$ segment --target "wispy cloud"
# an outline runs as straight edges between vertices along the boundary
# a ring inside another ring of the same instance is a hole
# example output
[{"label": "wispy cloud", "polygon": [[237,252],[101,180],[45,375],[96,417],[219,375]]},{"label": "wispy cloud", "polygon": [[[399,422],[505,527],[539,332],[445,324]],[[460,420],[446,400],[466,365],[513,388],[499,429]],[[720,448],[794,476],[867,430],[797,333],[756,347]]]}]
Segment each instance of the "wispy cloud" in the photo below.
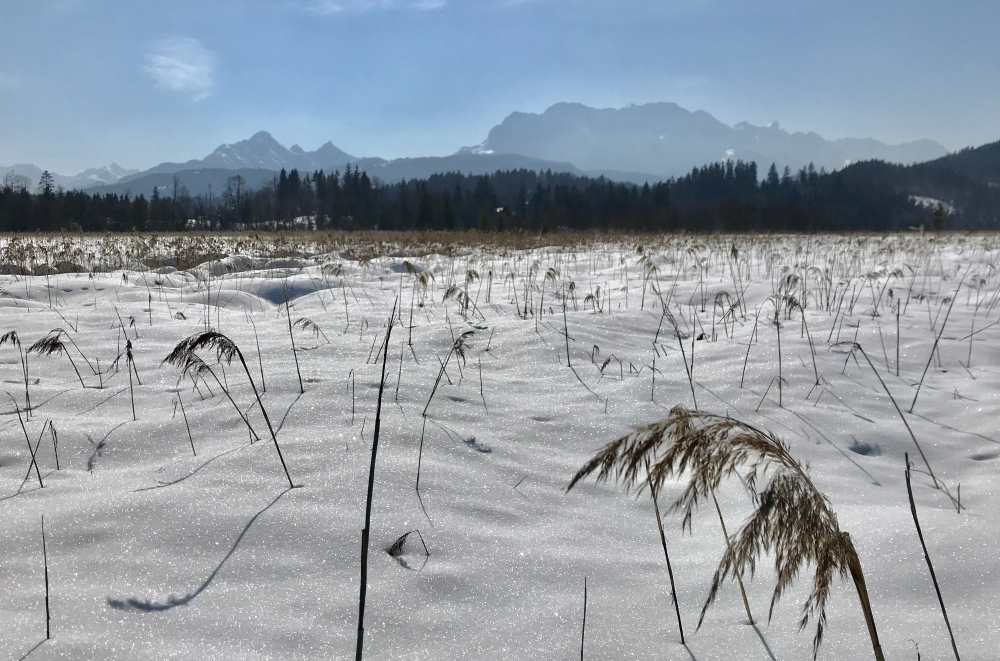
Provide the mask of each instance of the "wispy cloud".
[{"label": "wispy cloud", "polygon": [[409,3],[412,9],[423,11],[433,11],[441,9],[445,7],[447,3],[446,0],[416,0],[416,1]]},{"label": "wispy cloud", "polygon": [[197,102],[210,96],[214,89],[217,58],[214,53],[206,48],[196,39],[189,37],[170,37],[157,42],[147,51],[144,70],[161,90],[188,96]]},{"label": "wispy cloud", "polygon": [[325,17],[343,15],[360,14],[375,11],[402,10],[423,11],[435,11],[444,8],[447,4],[447,0],[304,0],[299,5],[301,10],[312,15]]}]

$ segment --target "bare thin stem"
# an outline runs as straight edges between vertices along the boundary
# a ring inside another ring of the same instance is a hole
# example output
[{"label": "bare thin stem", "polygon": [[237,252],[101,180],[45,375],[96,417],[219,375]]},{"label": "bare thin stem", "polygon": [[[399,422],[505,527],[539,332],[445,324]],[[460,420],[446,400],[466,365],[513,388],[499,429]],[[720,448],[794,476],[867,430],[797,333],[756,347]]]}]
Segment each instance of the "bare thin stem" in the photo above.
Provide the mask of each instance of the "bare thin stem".
[{"label": "bare thin stem", "polygon": [[359,592],[359,610],[355,661],[361,661],[363,657],[364,629],[364,615],[367,587],[367,579],[370,526],[375,472],[379,439],[381,416],[381,410],[385,381],[386,366],[388,354],[388,346],[396,312],[396,304],[388,321],[383,356],[383,360],[375,420],[367,489],[365,523],[362,533],[361,558],[361,570]]},{"label": "bare thin stem", "polygon": [[671,594],[678,626],[681,644],[685,644],[685,640],[684,633],[677,595],[675,586],[675,582],[663,527],[661,514],[658,505],[658,494],[649,474],[649,464],[648,459],[646,461],[647,483],[650,489],[650,493],[654,508],[659,536],[667,567],[671,590]]},{"label": "bare thin stem", "polygon": [[936,593],[945,623],[949,633],[950,641],[956,660],[960,661],[960,657],[950,622],[933,565],[928,552],[918,517],[911,484],[911,474],[908,453],[906,456],[905,480],[907,489],[911,513],[922,549]]},{"label": "bare thin stem", "polygon": [[29,450],[30,460],[30,465],[34,467],[36,475],[40,488],[45,488],[41,477],[39,468],[36,459],[36,449],[33,449],[22,417],[20,409],[11,396],[12,403],[14,402],[15,409]]},{"label": "bare thin stem", "polygon": [[43,556],[45,596],[46,626],[46,640],[51,639],[51,625],[50,602],[50,597],[49,576],[47,558],[47,550],[44,521],[44,513],[41,517],[41,532]]},{"label": "bare thin stem", "polygon": [[888,396],[909,434],[931,476],[935,489],[939,488],[937,479],[923,451],[901,409],[876,368],[869,357],[860,344],[855,342],[852,346],[860,351],[879,381]]},{"label": "bare thin stem", "polygon": [[[732,555],[732,549],[731,542],[722,513],[713,488],[710,492],[722,529],[728,552]],[[736,572],[735,576],[740,590],[742,602],[750,624],[754,624],[754,619],[750,609],[744,585],[740,574]]]},{"label": "bare thin stem", "polygon": [[297,354],[294,342],[294,336],[290,316],[290,312],[287,292],[286,290],[285,301],[285,306],[288,325],[288,329],[293,356],[296,368],[297,375],[300,388],[300,394],[304,393],[304,388],[298,361]]},{"label": "bare thin stem", "polygon": [[197,455],[188,419],[186,415],[186,411],[179,390],[177,394],[180,406],[185,424],[190,445],[194,456],[198,456]]}]

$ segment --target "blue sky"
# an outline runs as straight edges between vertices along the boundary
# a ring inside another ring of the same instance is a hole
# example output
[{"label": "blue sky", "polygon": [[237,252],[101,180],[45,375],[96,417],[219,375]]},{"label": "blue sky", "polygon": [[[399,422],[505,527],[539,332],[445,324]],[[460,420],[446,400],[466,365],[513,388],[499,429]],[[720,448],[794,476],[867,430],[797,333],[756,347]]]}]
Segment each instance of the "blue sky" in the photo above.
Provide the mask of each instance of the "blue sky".
[{"label": "blue sky", "polygon": [[45,0],[0,0],[0,164],[30,162],[66,173],[115,160],[128,167],[148,167],[160,161],[202,157],[220,143],[236,141],[264,128],[285,144],[314,148],[327,140],[356,155],[397,156],[443,154],[480,141],[510,111],[541,111],[556,101],[578,101],[601,107],[672,100],[691,109],[705,109],[724,121],[779,122],[787,129],[815,130],[828,137],[859,136],[899,141],[929,136],[952,148],[1000,139],[1000,51],[995,32],[1000,20],[1000,3],[993,1],[871,0],[866,1],[580,0]]}]

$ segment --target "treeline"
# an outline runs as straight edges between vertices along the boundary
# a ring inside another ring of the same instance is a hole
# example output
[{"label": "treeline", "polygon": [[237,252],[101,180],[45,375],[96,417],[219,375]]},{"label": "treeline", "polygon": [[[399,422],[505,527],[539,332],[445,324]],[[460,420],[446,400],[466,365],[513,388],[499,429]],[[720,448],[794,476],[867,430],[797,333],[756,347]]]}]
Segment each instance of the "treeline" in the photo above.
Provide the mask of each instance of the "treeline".
[{"label": "treeline", "polygon": [[811,166],[795,173],[772,166],[764,177],[759,177],[756,164],[736,161],[697,167],[686,176],[643,186],[560,173],[517,170],[477,176],[454,173],[384,185],[358,169],[349,168],[344,172],[280,172],[269,185],[249,191],[240,177],[232,177],[220,196],[190,196],[180,185],[151,191],[150,195],[91,194],[57,189],[44,179],[35,191],[6,182],[0,190],[0,231],[182,231],[195,228],[224,230],[305,227],[319,229],[452,230],[475,229],[490,231],[612,230],[649,231],[833,231],[902,229],[918,225],[962,226],[963,218],[912,204],[908,196],[884,177],[871,177],[855,167],[832,173],[817,171]]}]

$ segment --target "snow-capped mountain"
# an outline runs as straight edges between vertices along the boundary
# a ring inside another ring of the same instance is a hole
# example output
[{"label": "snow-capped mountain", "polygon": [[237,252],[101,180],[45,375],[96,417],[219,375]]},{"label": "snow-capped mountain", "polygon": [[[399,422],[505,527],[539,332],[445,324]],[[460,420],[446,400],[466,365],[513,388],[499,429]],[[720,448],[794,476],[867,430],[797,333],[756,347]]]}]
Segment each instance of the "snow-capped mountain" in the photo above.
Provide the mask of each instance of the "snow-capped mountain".
[{"label": "snow-capped mountain", "polygon": [[306,151],[297,144],[287,149],[265,131],[260,131],[248,139],[231,144],[225,144],[220,146],[203,160],[203,166],[235,169],[242,168],[253,168],[277,170],[284,168],[296,168],[302,170],[328,169],[332,166],[342,165],[358,159],[328,142],[312,152]]},{"label": "snow-capped mountain", "polygon": [[[125,177],[136,174],[139,170],[132,170],[124,168],[115,162],[104,166],[86,169],[74,175],[65,175],[50,171],[55,185],[67,190],[83,189],[99,185],[108,185],[116,183]],[[29,188],[34,189],[37,185],[44,169],[32,163],[22,163],[9,166],[0,166],[0,183],[9,174],[25,178]]]},{"label": "snow-capped mountain", "polygon": [[143,175],[169,173],[190,170],[215,169],[236,170],[266,170],[297,169],[304,171],[343,169],[346,164],[358,162],[360,159],[345,152],[328,142],[313,151],[307,151],[297,145],[287,148],[266,131],[259,131],[249,138],[230,144],[223,144],[202,159],[195,159],[183,163],[165,162],[141,173]]},{"label": "snow-capped mountain", "polygon": [[87,182],[91,185],[104,183],[105,184],[116,182],[124,177],[129,176],[138,172],[138,170],[124,168],[115,162],[113,162],[107,165],[95,168],[89,168],[75,175],[76,179]]}]

